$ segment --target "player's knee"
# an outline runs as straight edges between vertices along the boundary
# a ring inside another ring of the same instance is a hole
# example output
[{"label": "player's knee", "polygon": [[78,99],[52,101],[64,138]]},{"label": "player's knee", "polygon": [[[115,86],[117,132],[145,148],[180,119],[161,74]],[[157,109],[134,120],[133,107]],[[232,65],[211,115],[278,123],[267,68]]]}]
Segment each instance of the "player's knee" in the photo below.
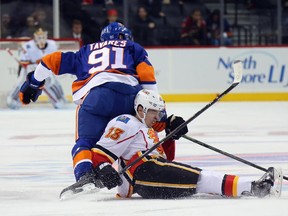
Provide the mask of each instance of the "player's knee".
[{"label": "player's knee", "polygon": [[73,148],[72,149],[71,154],[72,152],[72,157],[75,157],[80,151],[87,150],[91,150],[96,143],[95,139],[85,139],[79,138],[76,142]]}]

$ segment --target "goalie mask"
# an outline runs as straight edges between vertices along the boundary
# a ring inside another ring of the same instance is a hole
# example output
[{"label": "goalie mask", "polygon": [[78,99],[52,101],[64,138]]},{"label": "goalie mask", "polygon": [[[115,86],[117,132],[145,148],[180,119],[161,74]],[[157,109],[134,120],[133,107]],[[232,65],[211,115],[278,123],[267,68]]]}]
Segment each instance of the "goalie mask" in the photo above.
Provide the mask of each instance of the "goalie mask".
[{"label": "goalie mask", "polygon": [[126,28],[123,24],[116,22],[112,22],[114,23],[111,23],[107,26],[102,29],[100,39],[101,41],[114,40],[133,40],[132,34],[130,30]]},{"label": "goalie mask", "polygon": [[[163,112],[165,109],[165,105],[164,101],[160,95],[154,91],[145,89],[141,89],[143,90],[139,91],[135,98],[134,103],[134,108],[138,117],[141,119],[142,123],[146,124],[145,123],[145,119],[147,112],[149,109],[159,111],[159,114],[158,119],[160,120],[163,116],[165,112]],[[144,116],[142,119],[139,115],[137,109],[140,104],[143,108]]]},{"label": "goalie mask", "polygon": [[39,28],[34,34],[34,40],[37,45],[39,49],[41,49],[45,48],[47,40],[47,31],[43,31],[42,28]]}]

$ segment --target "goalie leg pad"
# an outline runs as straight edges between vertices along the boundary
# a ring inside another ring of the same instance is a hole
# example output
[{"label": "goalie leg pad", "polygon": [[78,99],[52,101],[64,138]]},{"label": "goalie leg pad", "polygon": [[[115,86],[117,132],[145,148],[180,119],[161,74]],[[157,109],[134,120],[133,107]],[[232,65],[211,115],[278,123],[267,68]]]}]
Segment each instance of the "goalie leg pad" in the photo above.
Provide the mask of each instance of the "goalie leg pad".
[{"label": "goalie leg pad", "polygon": [[25,82],[27,74],[27,69],[26,69],[22,67],[20,70],[19,75],[17,79],[17,81],[13,89],[8,95],[6,101],[8,107],[12,109],[19,109],[22,105],[21,100],[20,102],[19,95],[20,89],[23,83]]},{"label": "goalie leg pad", "polygon": [[46,79],[44,92],[48,95],[49,99],[49,100],[56,109],[63,107],[64,103],[66,102],[63,90],[59,82],[56,80],[55,76],[52,76]]},{"label": "goalie leg pad", "polygon": [[161,158],[156,159],[152,159],[144,163],[137,168],[134,175],[134,192],[135,192],[144,198],[151,198],[166,199],[184,197],[190,196],[196,193],[196,188],[198,179],[201,169],[192,167],[188,165],[175,162],[171,162]]},{"label": "goalie leg pad", "polygon": [[7,97],[6,102],[7,106],[11,109],[19,109],[22,105],[22,104],[19,98],[20,86],[16,86],[16,88],[10,93],[9,94]]}]

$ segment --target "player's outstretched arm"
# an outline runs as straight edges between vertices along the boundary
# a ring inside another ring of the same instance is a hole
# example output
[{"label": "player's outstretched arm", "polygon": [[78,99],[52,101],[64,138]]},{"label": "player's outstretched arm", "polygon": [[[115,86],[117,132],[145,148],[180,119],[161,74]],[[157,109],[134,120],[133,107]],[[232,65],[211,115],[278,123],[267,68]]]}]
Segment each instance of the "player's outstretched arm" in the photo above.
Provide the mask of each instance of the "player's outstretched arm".
[{"label": "player's outstretched arm", "polygon": [[36,101],[41,94],[45,83],[45,80],[40,82],[35,79],[34,76],[34,72],[29,72],[31,73],[28,73],[26,80],[23,84],[20,89],[19,97],[21,102],[24,104],[29,104],[30,102],[31,101],[36,102]]}]

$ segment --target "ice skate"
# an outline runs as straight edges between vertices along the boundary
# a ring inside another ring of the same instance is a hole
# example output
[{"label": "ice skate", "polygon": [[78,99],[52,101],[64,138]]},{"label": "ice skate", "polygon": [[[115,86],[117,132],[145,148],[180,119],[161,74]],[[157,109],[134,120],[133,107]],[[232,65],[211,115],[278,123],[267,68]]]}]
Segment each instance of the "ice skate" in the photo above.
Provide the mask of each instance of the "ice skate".
[{"label": "ice skate", "polygon": [[103,186],[100,180],[96,179],[95,176],[94,172],[89,172],[87,173],[81,177],[79,181],[63,189],[60,194],[60,200],[65,200],[75,196],[76,195],[98,192]]},{"label": "ice skate", "polygon": [[259,180],[252,182],[251,192],[253,195],[261,198],[266,196],[270,194],[271,187],[274,185],[274,169],[273,167],[269,167],[268,170]]},{"label": "ice skate", "polygon": [[252,182],[251,193],[251,195],[261,198],[268,196],[280,197],[281,195],[282,183],[283,177],[281,169],[276,169],[272,167],[269,167],[268,170],[259,180]]}]

